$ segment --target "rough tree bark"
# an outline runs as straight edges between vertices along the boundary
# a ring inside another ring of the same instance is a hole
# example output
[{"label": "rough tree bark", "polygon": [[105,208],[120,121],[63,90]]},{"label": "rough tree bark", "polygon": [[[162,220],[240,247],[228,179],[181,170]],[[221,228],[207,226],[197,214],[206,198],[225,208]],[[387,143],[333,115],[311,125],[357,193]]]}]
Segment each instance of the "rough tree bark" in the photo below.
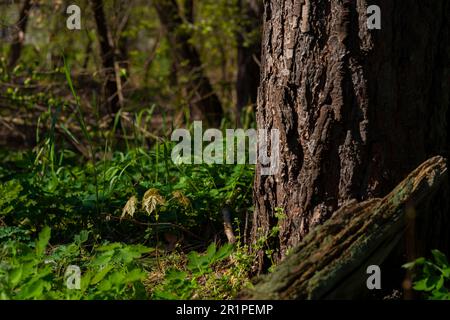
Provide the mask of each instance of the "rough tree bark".
[{"label": "rough tree bark", "polygon": [[118,66],[116,59],[114,44],[108,28],[107,21],[104,10],[103,1],[101,0],[91,0],[91,4],[96,24],[100,47],[103,70],[106,79],[105,88],[105,95],[107,99],[107,103],[110,113],[114,115],[119,111],[123,100],[121,88],[121,83],[120,74],[118,71]]},{"label": "rough tree bark", "polygon": [[11,69],[15,67],[21,55],[22,50],[25,40],[25,35],[28,22],[29,18],[29,14],[32,7],[32,0],[25,0],[22,7],[20,12],[18,21],[14,27],[14,35],[10,49],[9,57],[8,68]]},{"label": "rough tree bark", "polygon": [[[157,0],[153,2],[162,25],[166,31],[168,39],[174,51],[174,55],[176,62],[176,69],[184,74],[189,76],[190,81],[187,84],[187,88],[190,92],[189,93],[192,97],[190,103],[192,106],[193,118],[200,117],[210,125],[217,126],[220,124],[223,114],[223,110],[220,101],[213,88],[204,70],[199,53],[190,41],[190,33],[182,28],[183,20],[176,0]],[[189,2],[192,10],[193,2]],[[191,14],[189,19],[193,19]]]},{"label": "rough tree bark", "polygon": [[[361,201],[384,196],[415,167],[427,158],[439,154],[447,157],[448,147],[446,128],[449,99],[449,24],[450,4],[447,0],[425,1],[357,0],[265,0],[265,5],[261,84],[258,97],[257,121],[260,128],[281,130],[280,172],[273,176],[261,176],[258,165],[254,189],[255,205],[252,233],[253,242],[268,236],[270,228],[279,223],[280,229],[279,235],[269,243],[276,248],[275,259],[283,258],[287,249],[302,240],[311,228],[326,221],[332,213],[352,200]],[[447,251],[449,242],[449,217],[444,193],[448,195],[448,187],[444,187],[433,201],[434,207],[426,205],[421,209],[434,211],[433,221],[423,221],[418,231],[423,242]],[[367,30],[367,7],[375,3],[381,7],[381,30]],[[283,208],[286,217],[278,222],[275,216],[275,208]],[[265,265],[262,250],[259,254],[259,270]]]}]

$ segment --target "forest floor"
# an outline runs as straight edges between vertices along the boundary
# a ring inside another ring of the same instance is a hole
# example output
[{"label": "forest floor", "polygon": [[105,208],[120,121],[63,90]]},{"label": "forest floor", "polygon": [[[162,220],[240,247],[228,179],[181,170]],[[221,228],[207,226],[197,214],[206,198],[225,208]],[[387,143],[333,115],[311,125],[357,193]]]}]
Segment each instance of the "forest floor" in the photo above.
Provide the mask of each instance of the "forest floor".
[{"label": "forest floor", "polygon": [[[252,188],[254,167],[250,165],[229,166],[225,165],[175,165],[171,160],[172,142],[164,137],[167,123],[174,127],[174,119],[151,108],[134,112],[132,108],[121,115],[121,126],[101,113],[89,95],[69,89],[70,78],[59,84],[48,84],[38,75],[25,76],[14,78],[3,77],[1,82],[0,145],[0,299],[208,299],[225,299],[234,297],[249,281],[254,259],[245,244],[248,228],[246,222],[252,210]],[[222,212],[225,208],[232,214],[237,243],[229,244],[224,232]]]}]

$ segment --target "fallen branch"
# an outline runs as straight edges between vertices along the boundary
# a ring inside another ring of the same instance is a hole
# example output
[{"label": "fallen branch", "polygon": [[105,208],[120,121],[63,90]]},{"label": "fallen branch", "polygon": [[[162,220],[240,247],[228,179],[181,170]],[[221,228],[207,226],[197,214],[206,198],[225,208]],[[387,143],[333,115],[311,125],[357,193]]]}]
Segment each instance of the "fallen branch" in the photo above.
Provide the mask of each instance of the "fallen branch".
[{"label": "fallen branch", "polygon": [[245,299],[313,299],[354,298],[366,284],[366,266],[373,264],[380,265],[400,240],[406,225],[405,211],[415,207],[435,191],[445,178],[447,173],[446,161],[440,156],[427,160],[415,170],[395,188],[392,192],[382,199],[373,199],[360,203],[351,203],[336,211],[330,219],[322,225],[313,230],[271,274],[261,277],[252,289],[243,292],[240,296]]}]

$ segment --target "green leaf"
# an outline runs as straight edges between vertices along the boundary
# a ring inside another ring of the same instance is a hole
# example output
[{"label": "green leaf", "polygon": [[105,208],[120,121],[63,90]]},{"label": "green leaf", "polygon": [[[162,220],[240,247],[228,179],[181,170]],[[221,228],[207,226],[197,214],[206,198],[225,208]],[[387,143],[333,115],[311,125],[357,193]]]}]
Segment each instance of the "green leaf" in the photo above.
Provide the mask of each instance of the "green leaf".
[{"label": "green leaf", "polygon": [[418,265],[422,265],[426,263],[426,259],[423,257],[421,257],[417,259],[416,258],[415,263]]},{"label": "green leaf", "polygon": [[444,284],[444,278],[442,275],[436,285],[436,289],[438,289],[438,290],[442,288]]},{"label": "green leaf", "polygon": [[112,282],[108,279],[104,281],[102,281],[98,287],[99,290],[102,291],[110,291],[112,287],[113,283],[112,285]]},{"label": "green leaf", "polygon": [[75,244],[79,246],[83,243],[87,241],[89,236],[89,231],[86,230],[82,230],[79,235],[75,235],[74,240]]},{"label": "green leaf", "polygon": [[431,276],[422,279],[416,282],[415,282],[413,287],[415,290],[422,291],[431,291],[436,288],[436,286],[438,283],[440,279],[440,277],[438,276]]},{"label": "green leaf", "polygon": [[410,269],[415,268],[413,267],[417,264],[416,263],[415,261],[411,262],[410,262],[402,265],[402,268],[406,269]]},{"label": "green leaf", "polygon": [[31,283],[30,283],[23,288],[20,293],[20,298],[23,299],[37,299],[41,297],[44,289],[44,281],[42,280],[38,280]]},{"label": "green leaf", "polygon": [[166,300],[179,300],[180,298],[179,296],[171,292],[163,291],[157,291],[154,293],[154,297],[155,299]]},{"label": "green leaf", "polygon": [[41,255],[45,252],[45,248],[46,248],[50,239],[51,233],[51,229],[47,226],[45,226],[41,231],[39,234],[38,239],[36,242],[36,253],[37,255]]},{"label": "green leaf", "polygon": [[146,273],[136,268],[126,274],[126,279],[127,283],[129,283],[141,280],[145,278]]},{"label": "green leaf", "polygon": [[411,269],[417,266],[422,265],[426,263],[426,259],[424,257],[420,257],[422,258],[419,258],[414,261],[407,263],[401,266],[404,268],[407,269]]},{"label": "green leaf", "polygon": [[131,247],[126,247],[124,248],[119,250],[119,251],[115,257],[114,256],[114,261],[117,262],[122,262],[126,264],[130,263],[131,262],[135,259],[139,258],[142,255],[138,252],[134,251],[133,250]]},{"label": "green leaf", "polygon": [[105,245],[104,245],[97,248],[96,251],[110,251],[115,249],[123,247],[122,246],[122,244],[118,243],[113,243]]},{"label": "green leaf", "polygon": [[12,270],[9,275],[9,281],[13,288],[19,283],[22,277],[23,273],[23,267],[22,265]]},{"label": "green leaf", "polygon": [[181,281],[186,279],[187,277],[187,273],[182,271],[173,270],[169,270],[166,274],[165,278],[170,281]]},{"label": "green leaf", "polygon": [[187,253],[188,263],[188,265],[187,266],[189,270],[194,271],[201,268],[200,257],[198,253],[194,251]]},{"label": "green leaf", "polygon": [[446,257],[443,253],[436,249],[434,250],[432,250],[432,254],[437,264],[441,267],[445,267],[449,266],[449,263]]},{"label": "green leaf", "polygon": [[427,283],[427,279],[423,279],[415,282],[414,283],[413,288],[418,291],[427,291],[432,290],[428,288]]},{"label": "green leaf", "polygon": [[92,284],[96,284],[102,280],[114,266],[112,265],[107,265],[102,269],[91,279],[90,283]]},{"label": "green leaf", "polygon": [[442,272],[444,277],[448,279],[450,278],[450,267],[443,269]]},{"label": "green leaf", "polygon": [[23,188],[19,182],[15,180],[11,180],[2,185],[0,182],[0,215],[5,215],[13,211],[16,203],[23,199],[19,196]]},{"label": "green leaf", "polygon": [[106,251],[101,254],[93,259],[92,264],[92,265],[103,266],[108,264],[111,260],[115,252],[113,251]]},{"label": "green leaf", "polygon": [[82,274],[81,283],[81,292],[84,293],[88,288],[90,283],[93,276],[93,272],[94,271],[90,270],[83,275]]},{"label": "green leaf", "polygon": [[218,261],[220,261],[228,257],[229,257],[233,250],[234,246],[232,244],[226,243],[228,244],[223,245],[217,252],[215,256],[215,260]]},{"label": "green leaf", "polygon": [[208,246],[206,255],[208,258],[208,260],[212,261],[216,253],[216,245],[214,242],[212,243]]},{"label": "green leaf", "polygon": [[141,254],[145,253],[149,253],[155,251],[155,249],[150,247],[147,247],[143,245],[140,244],[129,246],[132,247],[133,251],[137,252]]}]

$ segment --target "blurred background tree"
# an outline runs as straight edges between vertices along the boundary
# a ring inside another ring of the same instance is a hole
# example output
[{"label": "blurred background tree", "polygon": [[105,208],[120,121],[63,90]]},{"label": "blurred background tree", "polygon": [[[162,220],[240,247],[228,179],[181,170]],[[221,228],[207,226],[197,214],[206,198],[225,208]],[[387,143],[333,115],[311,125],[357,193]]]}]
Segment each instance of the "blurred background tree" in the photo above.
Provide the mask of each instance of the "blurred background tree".
[{"label": "blurred background tree", "polygon": [[[193,119],[201,119],[217,128],[223,121],[238,124],[245,122],[247,127],[252,120],[259,80],[259,67],[262,1],[246,0],[156,0],[152,1],[96,0],[65,1],[61,0],[27,0],[1,3],[1,34],[3,40],[0,45],[3,80],[0,89],[4,100],[7,96],[6,91],[9,86],[18,90],[27,88],[28,93],[50,89],[60,97],[72,99],[70,91],[65,82],[63,68],[65,59],[70,66],[70,71],[81,102],[81,108],[105,122],[110,128],[113,124],[112,119],[120,110],[121,117],[126,117],[128,112],[133,112],[154,106],[153,128],[162,130],[162,122],[182,125]],[[67,7],[76,3],[81,9],[82,28],[78,31],[66,29]],[[24,125],[35,127],[38,116],[33,116]],[[29,78],[24,88],[17,85]],[[27,77],[31,71],[35,78]]]}]

